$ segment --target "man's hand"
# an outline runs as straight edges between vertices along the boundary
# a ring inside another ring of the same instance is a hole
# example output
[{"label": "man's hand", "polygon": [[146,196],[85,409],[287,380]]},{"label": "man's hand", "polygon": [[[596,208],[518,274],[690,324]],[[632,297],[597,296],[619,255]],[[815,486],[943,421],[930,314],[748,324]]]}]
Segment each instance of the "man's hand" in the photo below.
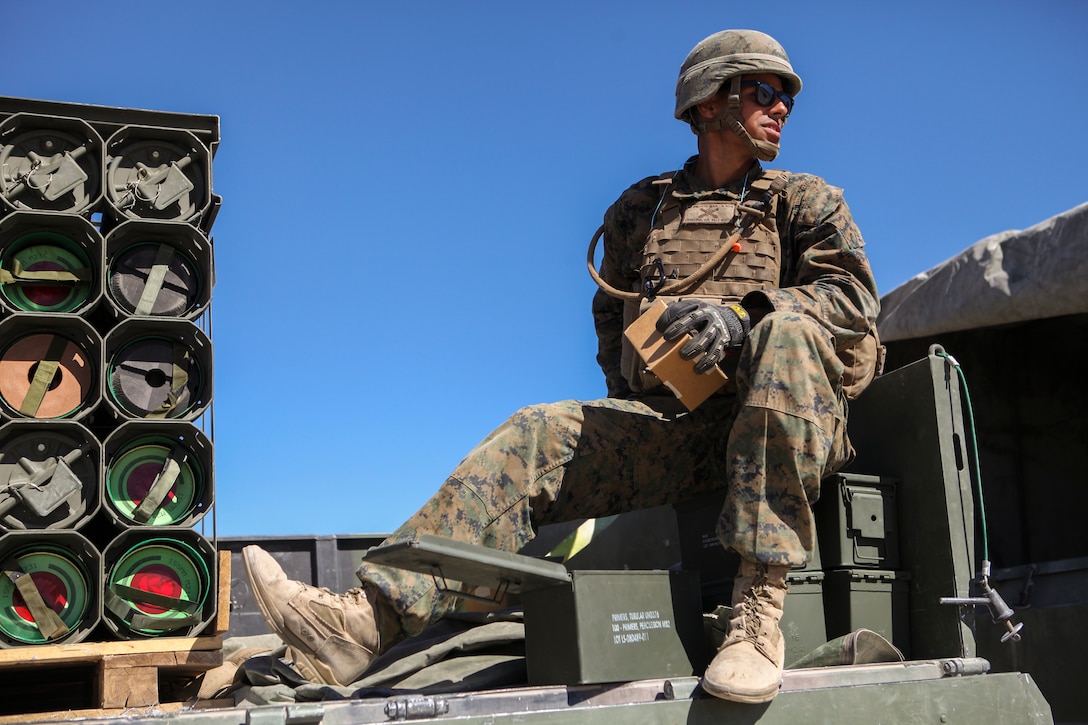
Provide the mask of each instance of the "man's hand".
[{"label": "man's hand", "polygon": [[723,360],[727,349],[741,347],[750,329],[750,317],[747,311],[739,305],[722,306],[698,300],[681,300],[669,304],[655,324],[667,342],[673,341],[685,334],[691,334],[694,338],[681,347],[680,354],[682,358],[689,360],[701,354],[702,358],[694,365],[697,373],[706,373]]}]

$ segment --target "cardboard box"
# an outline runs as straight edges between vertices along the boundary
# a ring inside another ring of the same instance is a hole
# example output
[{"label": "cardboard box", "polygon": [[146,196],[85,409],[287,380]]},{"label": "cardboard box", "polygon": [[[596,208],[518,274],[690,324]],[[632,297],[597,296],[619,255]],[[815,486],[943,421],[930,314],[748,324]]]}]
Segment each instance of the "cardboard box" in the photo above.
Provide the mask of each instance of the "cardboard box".
[{"label": "cardboard box", "polygon": [[689,410],[693,410],[723,386],[729,379],[717,366],[704,374],[696,373],[694,369],[696,360],[684,360],[680,355],[680,349],[691,337],[685,336],[668,343],[656,328],[656,322],[667,307],[666,303],[659,299],[628,327],[624,334],[645,364],[648,370],[663,382]]}]

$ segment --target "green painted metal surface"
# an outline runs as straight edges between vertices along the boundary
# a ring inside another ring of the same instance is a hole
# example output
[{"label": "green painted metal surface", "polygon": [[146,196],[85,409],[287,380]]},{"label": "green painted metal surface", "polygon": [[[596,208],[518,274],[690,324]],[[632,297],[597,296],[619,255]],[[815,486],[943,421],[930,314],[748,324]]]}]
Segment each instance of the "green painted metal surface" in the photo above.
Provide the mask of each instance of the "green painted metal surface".
[{"label": "green painted metal surface", "polygon": [[[536,687],[440,696],[405,695],[381,699],[299,704],[184,712],[158,715],[129,714],[124,720],[132,725],[168,722],[180,725],[287,725],[291,724],[358,725],[399,721],[480,725],[501,723],[643,725],[675,723],[730,725],[795,725],[799,723],[833,723],[837,725],[906,725],[940,723],[955,725],[1047,725],[1053,722],[1050,709],[1030,676],[1023,674],[957,674],[945,672],[961,666],[976,670],[985,661],[972,659],[917,662],[890,666],[865,666],[811,670],[787,676],[783,692],[768,705],[756,706],[725,702],[706,695],[698,688],[697,679],[652,680],[597,687]],[[116,719],[86,719],[85,725],[112,722]]]}]

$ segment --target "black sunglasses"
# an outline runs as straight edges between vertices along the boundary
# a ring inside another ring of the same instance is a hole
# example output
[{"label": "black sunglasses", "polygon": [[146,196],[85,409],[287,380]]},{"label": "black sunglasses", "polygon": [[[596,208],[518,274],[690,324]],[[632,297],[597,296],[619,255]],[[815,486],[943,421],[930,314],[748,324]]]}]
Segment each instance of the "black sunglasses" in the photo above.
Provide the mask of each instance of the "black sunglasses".
[{"label": "black sunglasses", "polygon": [[783,91],[776,90],[775,88],[766,82],[754,80],[741,81],[740,89],[756,87],[755,101],[761,106],[768,108],[774,106],[779,99],[787,109],[787,115],[791,114],[794,104],[794,100],[793,96]]}]

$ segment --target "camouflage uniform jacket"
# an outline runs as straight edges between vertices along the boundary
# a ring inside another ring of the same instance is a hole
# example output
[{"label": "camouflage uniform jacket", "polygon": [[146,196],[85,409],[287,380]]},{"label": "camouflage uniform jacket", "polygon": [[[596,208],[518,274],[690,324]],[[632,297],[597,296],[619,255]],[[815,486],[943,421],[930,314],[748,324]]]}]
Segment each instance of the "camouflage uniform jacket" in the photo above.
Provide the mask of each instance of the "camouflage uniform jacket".
[{"label": "camouflage uniform jacket", "polygon": [[[857,342],[875,321],[879,311],[879,298],[860,234],[840,190],[814,175],[790,173],[784,196],[776,207],[781,246],[779,287],[748,294],[742,303],[747,307],[760,307],[811,315],[834,336],[838,350]],[[639,280],[644,248],[655,210],[661,201],[663,186],[652,182],[659,177],[648,177],[628,188],[606,212],[604,219],[604,254],[600,272],[603,279],[617,289],[631,289]],[[609,397],[628,397],[631,393],[620,366],[623,325],[623,302],[598,290],[591,305],[598,339],[598,361],[605,375]],[[697,157],[692,157],[674,177],[666,192],[703,198],[739,199],[744,181],[739,181],[714,190],[703,185],[692,171]],[[748,174],[748,182],[760,177],[763,168],[756,161]]]}]

